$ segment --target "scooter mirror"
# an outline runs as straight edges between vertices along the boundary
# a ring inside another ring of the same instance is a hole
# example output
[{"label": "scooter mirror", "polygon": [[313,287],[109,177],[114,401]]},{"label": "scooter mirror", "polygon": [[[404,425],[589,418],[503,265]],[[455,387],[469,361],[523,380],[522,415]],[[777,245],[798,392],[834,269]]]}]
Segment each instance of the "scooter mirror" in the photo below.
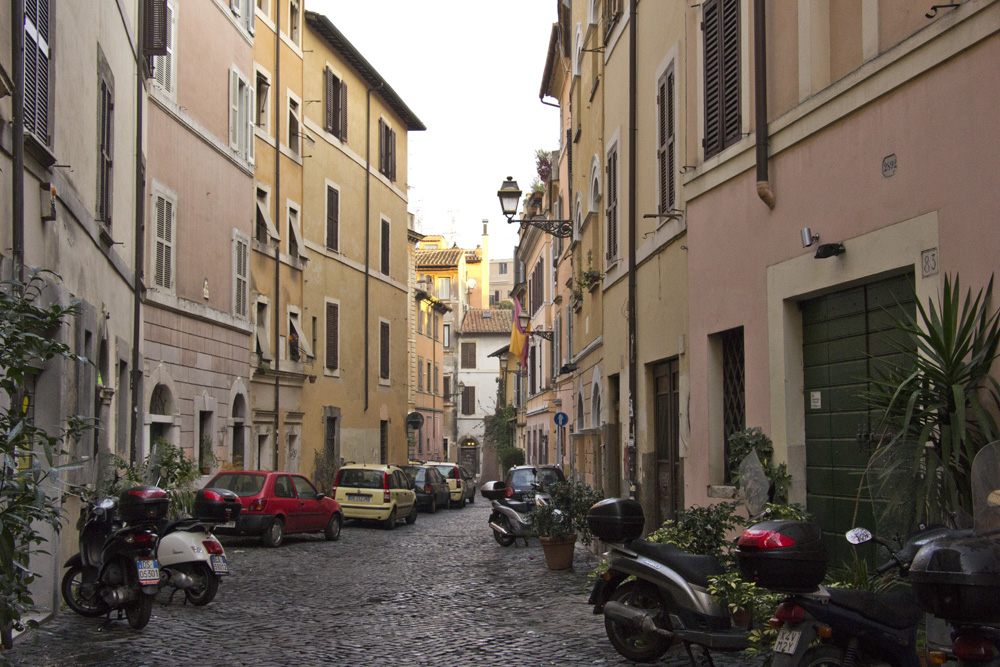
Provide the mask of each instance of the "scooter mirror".
[{"label": "scooter mirror", "polygon": [[858,545],[872,540],[873,536],[871,532],[862,527],[857,527],[845,533],[846,538],[851,544]]}]

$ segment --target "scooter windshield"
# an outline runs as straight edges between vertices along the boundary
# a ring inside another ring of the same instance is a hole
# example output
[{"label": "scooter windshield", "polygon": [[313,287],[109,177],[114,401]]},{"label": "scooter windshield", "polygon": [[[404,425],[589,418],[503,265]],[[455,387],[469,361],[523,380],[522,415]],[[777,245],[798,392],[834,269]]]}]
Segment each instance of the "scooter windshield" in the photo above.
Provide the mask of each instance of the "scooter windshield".
[{"label": "scooter windshield", "polygon": [[974,528],[977,533],[986,534],[1000,532],[1000,441],[995,441],[982,448],[977,454],[972,466],[972,488],[975,511],[975,517]]}]

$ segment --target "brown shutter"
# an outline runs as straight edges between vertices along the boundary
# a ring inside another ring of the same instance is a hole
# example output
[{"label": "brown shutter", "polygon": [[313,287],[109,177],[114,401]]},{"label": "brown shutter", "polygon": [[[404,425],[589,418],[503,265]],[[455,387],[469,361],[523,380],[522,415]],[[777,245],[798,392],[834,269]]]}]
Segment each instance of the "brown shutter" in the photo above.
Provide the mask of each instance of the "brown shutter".
[{"label": "brown shutter", "polygon": [[390,130],[391,138],[390,142],[391,154],[391,171],[390,180],[396,181],[396,157],[397,153],[396,148],[396,133],[394,130]]},{"label": "brown shutter", "polygon": [[326,244],[327,248],[336,251],[340,250],[338,241],[339,235],[339,192],[331,187],[327,187],[327,229]]},{"label": "brown shutter", "polygon": [[722,133],[725,147],[737,142],[741,136],[740,93],[740,9],[738,0],[722,0],[721,52],[722,62],[722,88],[721,92],[722,114]]},{"label": "brown shutter", "polygon": [[334,303],[327,303],[326,312],[326,368],[334,370],[339,369],[339,305]]},{"label": "brown shutter", "polygon": [[472,369],[476,368],[476,343],[464,342],[461,345],[461,367],[464,369]]},{"label": "brown shutter", "polygon": [[336,111],[334,107],[334,76],[331,68],[325,68],[324,73],[324,130],[332,133],[334,130],[334,120],[336,116]]},{"label": "brown shutter", "polygon": [[347,86],[345,81],[340,81],[340,118],[339,137],[342,142],[347,142]]},{"label": "brown shutter", "polygon": [[607,214],[607,248],[606,257],[610,260],[618,257],[617,211],[617,147],[608,155],[607,172],[607,197],[608,201]]},{"label": "brown shutter", "polygon": [[387,167],[386,148],[387,143],[386,138],[386,126],[383,120],[379,119],[379,172],[385,175]]},{"label": "brown shutter", "polygon": [[390,271],[390,226],[388,222],[383,220],[381,224],[381,272],[386,275],[388,275]]},{"label": "brown shutter", "polygon": [[385,322],[380,322],[380,379],[389,379],[390,375],[390,330],[389,323]]},{"label": "brown shutter", "polygon": [[703,141],[704,154],[707,159],[722,149],[722,142],[720,121],[721,115],[721,72],[720,15],[719,0],[706,0],[703,4],[703,18],[702,25],[704,49],[705,133]]},{"label": "brown shutter", "polygon": [[466,386],[463,391],[462,398],[462,415],[471,415],[475,413],[475,386]]},{"label": "brown shutter", "polygon": [[667,210],[675,208],[676,203],[676,189],[675,140],[675,121],[674,98],[674,73],[672,69],[667,76],[666,89],[667,143],[666,147],[667,161]]},{"label": "brown shutter", "polygon": [[168,45],[168,27],[167,4],[166,0],[144,0],[145,4],[144,8],[143,43],[142,52],[144,56],[166,56]]}]

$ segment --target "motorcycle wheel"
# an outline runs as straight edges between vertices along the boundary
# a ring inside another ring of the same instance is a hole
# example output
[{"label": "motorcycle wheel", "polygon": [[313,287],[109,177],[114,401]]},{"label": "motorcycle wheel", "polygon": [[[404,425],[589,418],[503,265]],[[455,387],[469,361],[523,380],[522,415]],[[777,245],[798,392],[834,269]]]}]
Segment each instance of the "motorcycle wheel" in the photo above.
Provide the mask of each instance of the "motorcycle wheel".
[{"label": "motorcycle wheel", "polygon": [[151,615],[153,603],[153,596],[140,593],[138,600],[129,603],[124,607],[126,618],[130,627],[137,630],[144,628],[149,622]]},{"label": "motorcycle wheel", "polygon": [[825,645],[821,644],[810,648],[804,653],[800,664],[804,667],[839,667],[843,664],[844,652],[841,648],[831,645]]},{"label": "motorcycle wheel", "polygon": [[106,614],[110,609],[97,593],[95,584],[94,597],[88,598],[84,596],[81,589],[84,585],[84,570],[82,566],[76,564],[68,570],[62,579],[61,592],[64,600],[73,611],[85,617],[98,617]]},{"label": "motorcycle wheel", "polygon": [[[650,633],[611,620],[605,617],[605,629],[610,642],[621,655],[635,662],[651,662],[657,660],[668,650],[672,643],[672,639],[658,634]],[[619,587],[611,595],[611,600],[631,607],[658,612],[665,618],[667,613],[656,586],[640,580],[634,580]]]},{"label": "motorcycle wheel", "polygon": [[495,540],[500,546],[507,547],[513,544],[516,538],[509,534],[511,531],[511,525],[509,519],[504,515],[499,515],[496,520],[496,523],[509,533],[505,535],[495,530],[493,532]]},{"label": "motorcycle wheel", "polygon": [[215,597],[217,593],[219,584],[219,579],[208,565],[204,563],[196,563],[187,573],[195,582],[195,587],[192,589],[185,590],[185,595],[188,601],[197,606],[204,606],[211,602]]}]

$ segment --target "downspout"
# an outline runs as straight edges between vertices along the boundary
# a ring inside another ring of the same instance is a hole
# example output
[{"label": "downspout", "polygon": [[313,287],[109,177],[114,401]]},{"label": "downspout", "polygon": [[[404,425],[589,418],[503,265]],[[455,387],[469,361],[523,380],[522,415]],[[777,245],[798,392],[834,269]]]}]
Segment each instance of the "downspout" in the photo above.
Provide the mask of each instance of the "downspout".
[{"label": "downspout", "polygon": [[13,83],[12,100],[13,110],[12,221],[12,246],[13,258],[12,277],[16,280],[23,282],[24,278],[24,116],[23,98],[25,81],[24,76],[24,6],[22,0],[11,0],[12,16],[11,22]]},{"label": "downspout", "polygon": [[755,107],[756,165],[756,185],[758,196],[772,210],[775,205],[775,194],[769,182],[768,170],[767,99],[765,0],[754,0],[754,61]]},{"label": "downspout", "polygon": [[130,442],[129,461],[134,464],[137,462],[138,452],[140,397],[143,375],[140,365],[140,345],[142,337],[141,306],[144,288],[143,284],[145,244],[144,229],[145,176],[143,150],[143,100],[145,89],[145,60],[143,55],[144,25],[145,18],[144,3],[139,3],[138,15],[140,28],[137,32],[136,65],[136,144],[135,167],[135,225],[133,283],[133,328],[131,362],[131,389]]},{"label": "downspout", "polygon": [[[637,337],[636,294],[637,279],[636,274],[636,191],[637,81],[637,0],[630,0],[629,37],[629,100],[628,165],[629,182],[627,190],[628,194],[628,297],[629,363],[629,435],[626,447],[630,447],[635,438],[635,402],[637,394]],[[627,469],[630,483],[635,484],[637,478]],[[629,452],[631,461],[638,453],[634,450]],[[633,461],[632,469],[638,470],[638,461]]]},{"label": "downspout", "polygon": [[365,235],[365,274],[364,297],[364,411],[369,410],[370,368],[370,328],[369,324],[370,310],[370,247],[371,235],[370,212],[370,142],[371,93],[382,88],[384,82],[380,81],[377,85],[367,89],[366,97],[366,160]]},{"label": "downspout", "polygon": [[[274,409],[273,426],[274,438],[274,470],[281,469],[279,465],[280,374],[278,373],[279,367],[280,318],[280,232],[275,248],[273,307],[274,317],[274,350],[273,354],[275,372],[273,397]],[[280,180],[280,121],[281,115],[280,102],[276,99],[275,108],[275,153],[274,176],[275,219],[279,220]],[[275,86],[276,96],[280,94],[281,69],[280,64],[280,19],[281,11],[279,6],[276,11],[275,26]]]}]

